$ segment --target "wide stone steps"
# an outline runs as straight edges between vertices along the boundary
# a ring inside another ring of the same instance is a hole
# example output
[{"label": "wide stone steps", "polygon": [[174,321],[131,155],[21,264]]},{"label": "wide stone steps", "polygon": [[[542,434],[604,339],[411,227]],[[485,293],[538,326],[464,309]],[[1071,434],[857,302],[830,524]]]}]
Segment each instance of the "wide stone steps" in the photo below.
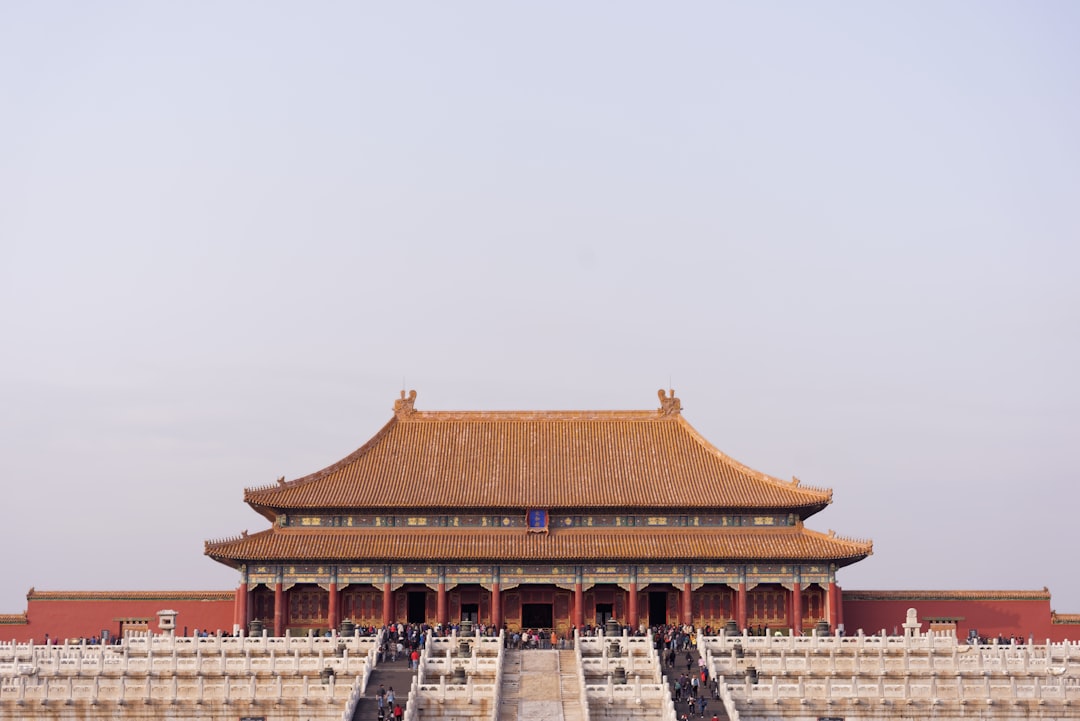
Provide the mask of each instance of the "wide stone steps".
[{"label": "wide stone steps", "polygon": [[[377,665],[370,676],[364,697],[360,699],[353,716],[353,721],[378,721],[378,712],[377,693],[380,683],[387,689],[393,688],[396,696],[396,702],[406,708],[415,671],[409,670],[407,661],[403,659],[396,661],[385,661]],[[390,712],[393,708],[387,708],[386,718],[391,718]]]},{"label": "wide stone steps", "polygon": [[581,684],[579,676],[581,672],[576,661],[576,657],[573,651],[562,650],[558,652],[560,690],[562,703],[563,721],[581,721],[583,717],[582,708],[585,700],[581,698]]},{"label": "wide stone steps", "polygon": [[502,674],[500,685],[501,700],[498,718],[502,721],[518,721],[518,713],[520,697],[521,650],[504,650],[504,656]]}]

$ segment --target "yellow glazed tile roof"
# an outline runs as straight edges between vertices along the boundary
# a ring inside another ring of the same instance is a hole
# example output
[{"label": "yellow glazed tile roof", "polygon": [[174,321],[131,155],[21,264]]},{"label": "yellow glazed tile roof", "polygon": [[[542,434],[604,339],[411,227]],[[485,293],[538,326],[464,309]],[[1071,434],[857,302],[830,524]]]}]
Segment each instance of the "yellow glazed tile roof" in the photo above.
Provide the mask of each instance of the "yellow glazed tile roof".
[{"label": "yellow glazed tile roof", "polygon": [[717,450],[682,418],[678,399],[660,392],[662,406],[658,411],[470,412],[422,412],[413,410],[414,394],[395,403],[395,416],[367,443],[340,461],[320,471],[292,481],[245,490],[245,500],[255,508],[280,510],[350,508],[384,509],[421,508],[657,508],[794,509],[804,518],[831,503],[831,490],[801,486],[797,480],[786,482],[749,468]]},{"label": "yellow glazed tile roof", "polygon": [[377,530],[288,528],[277,527],[250,535],[206,544],[206,554],[219,561],[252,562],[286,560],[334,561],[391,560],[397,562],[422,561],[551,561],[669,560],[832,560],[846,566],[872,553],[872,543],[811,531],[800,525],[764,529],[740,527],[719,528],[683,527],[657,529],[636,527],[623,529],[555,529],[547,533],[528,533],[521,529],[426,529],[394,528]]}]

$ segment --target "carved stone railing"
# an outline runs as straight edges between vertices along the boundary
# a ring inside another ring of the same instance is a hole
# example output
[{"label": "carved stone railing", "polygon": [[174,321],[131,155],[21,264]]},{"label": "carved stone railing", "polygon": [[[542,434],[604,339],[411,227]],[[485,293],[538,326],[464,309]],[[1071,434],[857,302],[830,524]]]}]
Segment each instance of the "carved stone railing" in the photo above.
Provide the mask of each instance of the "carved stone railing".
[{"label": "carved stone railing", "polygon": [[[501,696],[501,680],[505,635],[501,632],[497,637],[474,635],[469,645],[469,656],[461,655],[459,651],[461,638],[454,634],[448,637],[436,637],[429,635],[420,657],[420,666],[413,681],[404,719],[410,721],[423,717],[431,717],[430,706],[456,707],[458,717],[483,716],[494,721],[498,718],[498,707]],[[465,671],[465,684],[456,684],[451,681],[455,668]],[[476,707],[476,712],[471,714],[464,712],[467,707]]]}]

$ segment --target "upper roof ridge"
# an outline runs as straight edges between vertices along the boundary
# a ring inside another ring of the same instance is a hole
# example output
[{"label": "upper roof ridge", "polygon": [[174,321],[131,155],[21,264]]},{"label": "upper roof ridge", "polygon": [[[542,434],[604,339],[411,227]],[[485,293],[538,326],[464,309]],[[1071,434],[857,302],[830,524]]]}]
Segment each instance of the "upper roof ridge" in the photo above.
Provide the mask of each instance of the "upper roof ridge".
[{"label": "upper roof ridge", "polygon": [[438,410],[418,411],[415,407],[417,390],[403,391],[394,403],[394,413],[397,420],[416,421],[483,421],[566,420],[608,420],[621,419],[638,421],[660,419],[679,415],[681,411],[681,400],[675,396],[674,390],[657,390],[661,405],[656,411],[640,410],[585,410],[575,409],[535,410]]}]

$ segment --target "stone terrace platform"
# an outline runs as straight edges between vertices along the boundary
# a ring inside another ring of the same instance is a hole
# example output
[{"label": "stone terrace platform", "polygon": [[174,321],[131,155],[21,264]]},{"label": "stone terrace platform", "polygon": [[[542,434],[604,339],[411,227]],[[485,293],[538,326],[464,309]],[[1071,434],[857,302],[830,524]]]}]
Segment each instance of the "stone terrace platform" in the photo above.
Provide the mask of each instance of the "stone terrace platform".
[{"label": "stone terrace platform", "polygon": [[983,646],[960,645],[953,635],[912,634],[901,637],[874,636],[836,637],[700,637],[698,646],[715,678],[723,680],[718,691],[731,719],[813,719],[826,718],[867,719],[931,718],[1080,719],[1080,645],[1072,643]]},{"label": "stone terrace platform", "polygon": [[272,721],[292,718],[350,720],[355,703],[374,667],[378,637],[241,638],[193,638],[162,635],[131,637],[119,645],[37,646],[26,644],[0,644],[0,718],[40,719],[229,719],[257,716]]}]

